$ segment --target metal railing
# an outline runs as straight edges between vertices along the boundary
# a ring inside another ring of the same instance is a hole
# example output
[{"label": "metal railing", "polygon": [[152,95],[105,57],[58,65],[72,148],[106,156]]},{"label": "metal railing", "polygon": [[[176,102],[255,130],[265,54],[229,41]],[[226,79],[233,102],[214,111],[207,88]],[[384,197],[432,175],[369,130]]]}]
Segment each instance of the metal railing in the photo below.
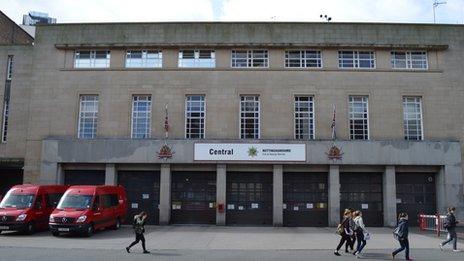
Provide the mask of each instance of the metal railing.
[{"label": "metal railing", "polygon": [[447,230],[443,227],[444,220],[446,217],[446,215],[438,215],[440,214],[433,215],[429,215],[419,214],[419,226],[421,231],[435,231],[438,237],[439,236],[441,232],[446,232]]}]

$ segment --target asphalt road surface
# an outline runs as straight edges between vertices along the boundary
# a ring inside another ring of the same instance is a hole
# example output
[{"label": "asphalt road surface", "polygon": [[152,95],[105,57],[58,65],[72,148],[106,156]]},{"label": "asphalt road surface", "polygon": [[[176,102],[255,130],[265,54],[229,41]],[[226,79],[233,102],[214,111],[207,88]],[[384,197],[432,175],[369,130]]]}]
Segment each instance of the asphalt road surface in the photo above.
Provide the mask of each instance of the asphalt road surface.
[{"label": "asphalt road surface", "polygon": [[[248,260],[253,261],[264,260],[268,261],[319,260],[358,260],[353,255],[343,255],[340,257],[334,256],[332,252],[328,250],[152,250],[150,254],[142,254],[140,250],[136,246],[131,254],[127,254],[124,249],[118,250],[97,250],[81,249],[29,248],[7,247],[0,247],[0,260],[11,261],[38,261],[42,260],[53,261],[71,260],[82,261],[99,260],[103,261],[124,260],[151,260],[170,261],[175,260],[183,261],[210,260],[229,261]],[[443,252],[435,249],[431,250],[423,249],[411,249],[411,257],[415,260],[464,260],[464,252],[458,253],[454,253],[448,250]],[[388,253],[391,250],[373,250],[365,253],[364,257],[360,260],[392,260]],[[399,260],[404,260],[404,254],[399,254],[396,259]]]}]

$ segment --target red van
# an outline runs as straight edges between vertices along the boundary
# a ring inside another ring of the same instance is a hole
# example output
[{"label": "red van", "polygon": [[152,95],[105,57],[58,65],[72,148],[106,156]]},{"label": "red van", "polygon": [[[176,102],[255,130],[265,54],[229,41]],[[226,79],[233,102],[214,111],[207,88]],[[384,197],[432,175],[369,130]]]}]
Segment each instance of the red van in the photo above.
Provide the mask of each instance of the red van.
[{"label": "red van", "polygon": [[31,234],[38,230],[44,230],[48,229],[48,221],[50,215],[57,205],[60,199],[69,186],[57,185],[16,185],[11,188],[0,203],[0,233],[4,231],[17,231],[24,232]]},{"label": "red van", "polygon": [[126,193],[123,187],[119,186],[70,186],[61,199],[57,207],[50,216],[49,223],[49,227],[53,235],[57,236],[61,233],[79,233],[91,236],[95,230],[105,229],[110,227],[114,229],[120,229],[121,223],[125,221],[127,210],[127,202]]}]

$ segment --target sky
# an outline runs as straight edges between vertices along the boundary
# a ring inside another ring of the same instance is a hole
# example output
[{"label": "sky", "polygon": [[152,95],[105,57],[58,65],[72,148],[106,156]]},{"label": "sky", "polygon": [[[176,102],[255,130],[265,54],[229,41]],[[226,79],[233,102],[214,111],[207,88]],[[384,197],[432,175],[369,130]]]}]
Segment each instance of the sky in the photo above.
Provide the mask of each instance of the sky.
[{"label": "sky", "polygon": [[[0,9],[16,22],[21,23],[23,14],[33,11],[47,12],[52,17],[57,18],[57,23],[120,22],[149,22],[172,21],[313,21],[322,21],[319,15],[324,14],[332,18],[332,22],[394,22],[417,23],[433,23],[433,0],[0,0]],[[464,24],[464,0],[446,0],[446,4],[439,5],[436,9],[436,23]]]}]

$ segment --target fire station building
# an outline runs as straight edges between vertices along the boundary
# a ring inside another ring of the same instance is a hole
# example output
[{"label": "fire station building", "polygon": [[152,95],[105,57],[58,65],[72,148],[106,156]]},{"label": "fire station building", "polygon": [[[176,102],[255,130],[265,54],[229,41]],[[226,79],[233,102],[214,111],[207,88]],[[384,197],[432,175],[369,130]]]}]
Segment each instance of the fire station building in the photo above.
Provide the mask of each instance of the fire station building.
[{"label": "fire station building", "polygon": [[345,208],[362,210],[367,226],[390,226],[396,224],[397,212],[408,212],[412,218],[420,213],[435,214],[452,205],[458,208],[458,218],[464,214],[462,154],[464,95],[464,27],[460,25],[350,23],[241,23],[199,22],[195,23],[143,23],[59,24],[38,26],[33,45],[0,46],[0,82],[8,91],[10,106],[3,111],[1,181],[18,177],[25,183],[96,184],[119,184],[127,189],[131,214],[144,210],[150,212],[152,224],[193,224],[303,226],[335,226]]}]

